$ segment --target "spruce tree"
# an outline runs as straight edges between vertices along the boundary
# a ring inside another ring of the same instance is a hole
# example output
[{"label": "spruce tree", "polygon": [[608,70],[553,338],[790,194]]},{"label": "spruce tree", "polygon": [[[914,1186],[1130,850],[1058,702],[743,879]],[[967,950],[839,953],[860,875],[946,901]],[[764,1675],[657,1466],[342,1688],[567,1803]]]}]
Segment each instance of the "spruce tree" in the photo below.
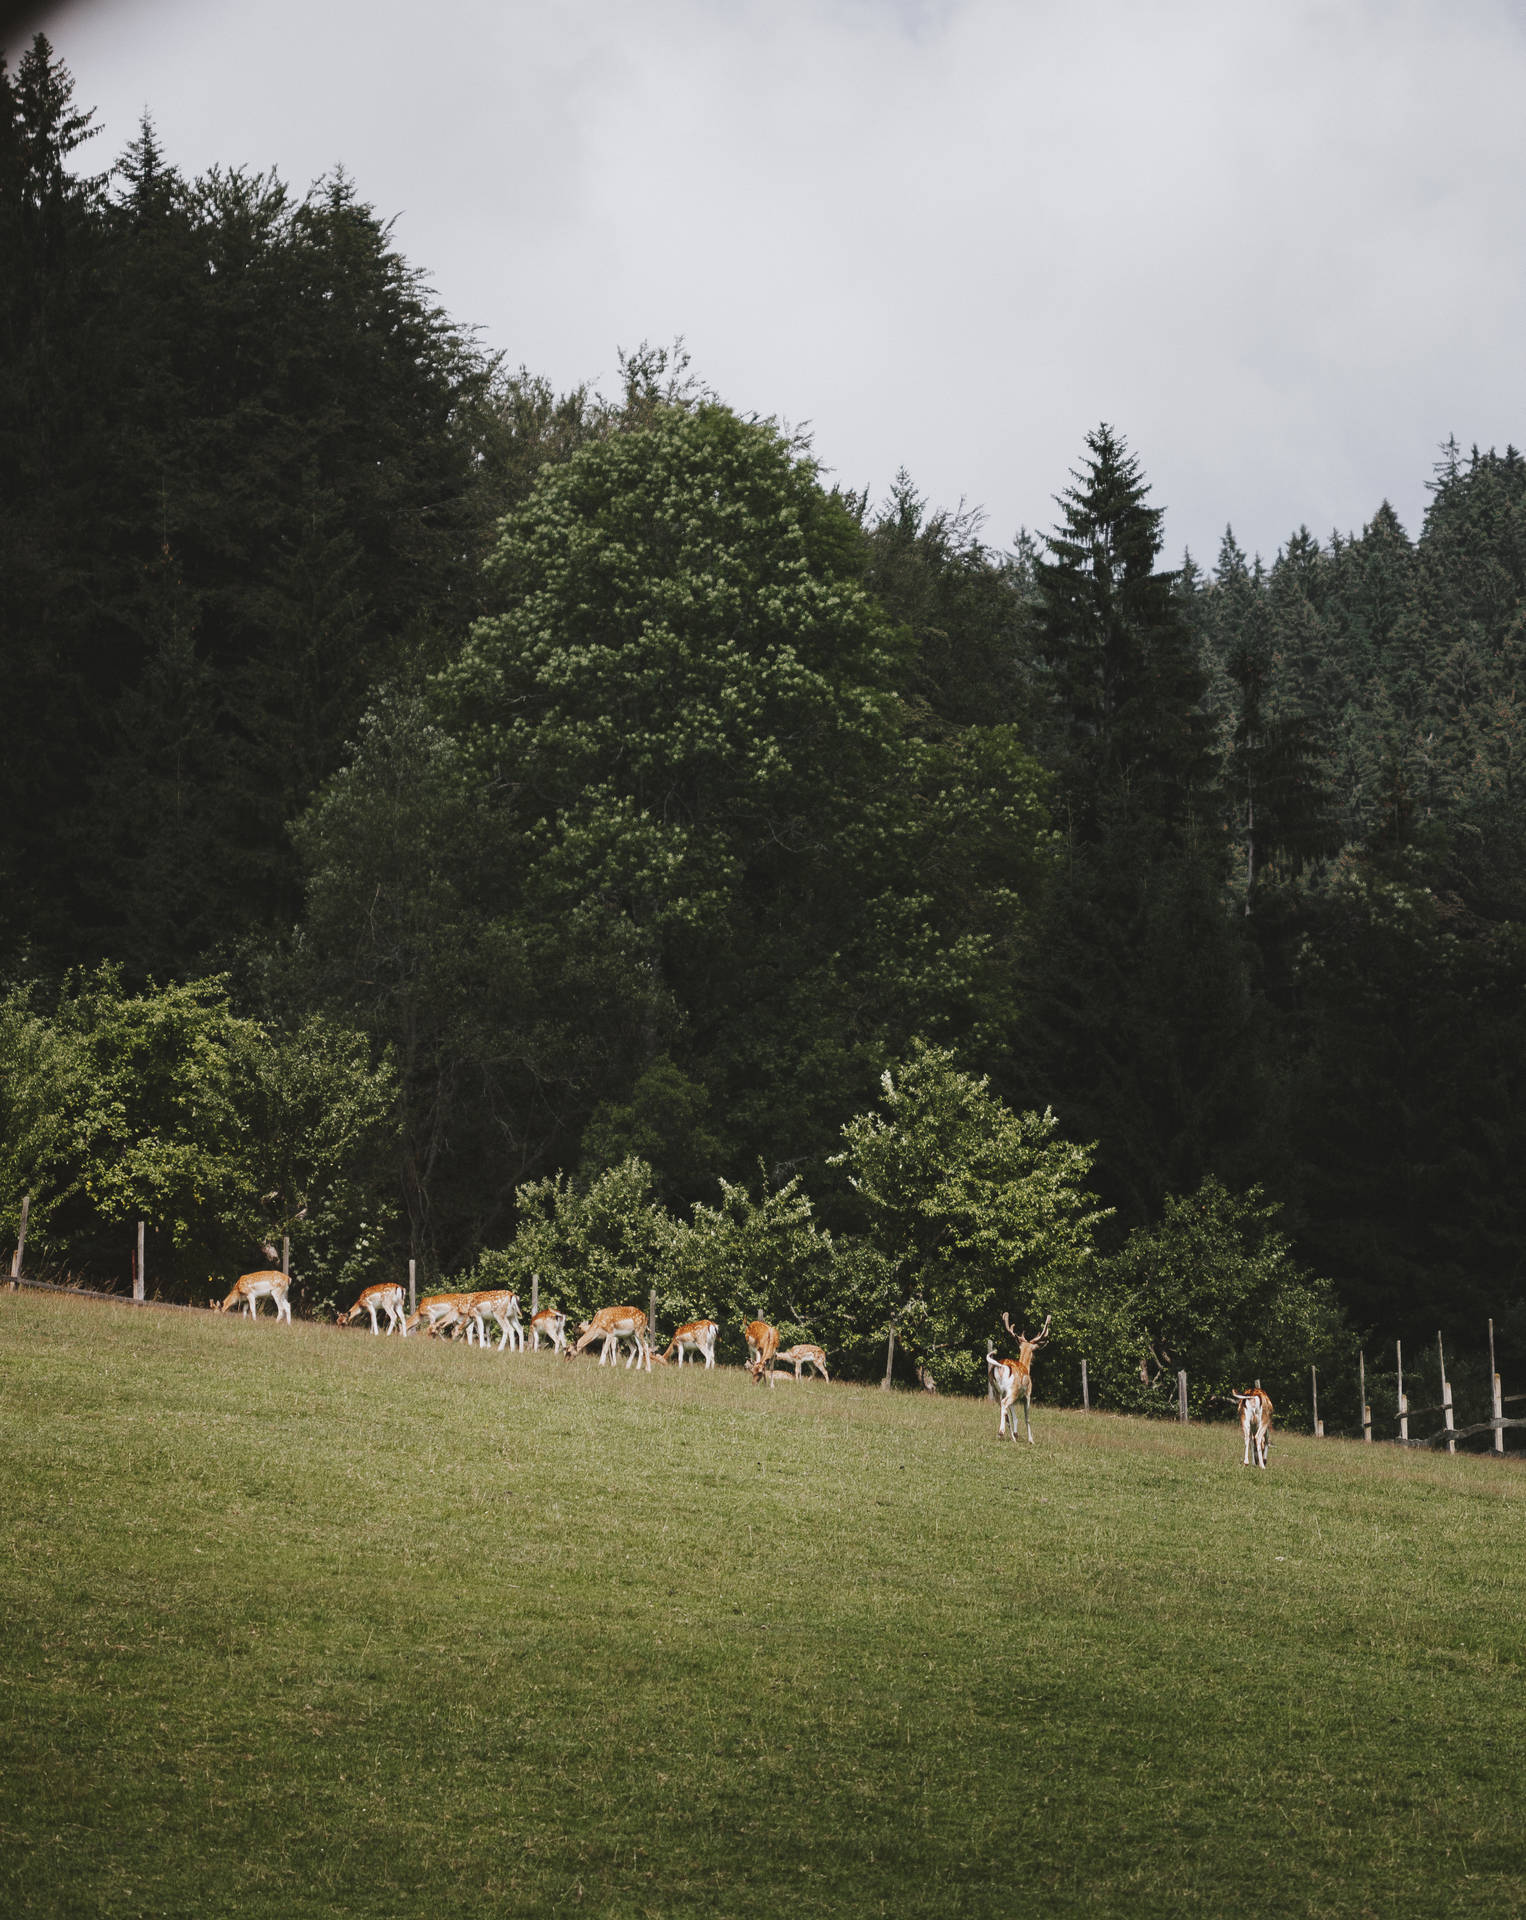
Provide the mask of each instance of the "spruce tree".
[{"label": "spruce tree", "polygon": [[1046,708],[1044,721],[1073,827],[1092,838],[1119,814],[1179,827],[1211,772],[1210,734],[1203,708],[1206,680],[1188,623],[1174,595],[1175,575],[1158,569],[1163,511],[1146,503],[1149,489],[1123,438],[1104,423],[1086,437],[1087,458],[1059,499],[1063,524],[1048,537],[1052,558],[1034,565],[1038,600],[1033,635],[1035,665]]}]

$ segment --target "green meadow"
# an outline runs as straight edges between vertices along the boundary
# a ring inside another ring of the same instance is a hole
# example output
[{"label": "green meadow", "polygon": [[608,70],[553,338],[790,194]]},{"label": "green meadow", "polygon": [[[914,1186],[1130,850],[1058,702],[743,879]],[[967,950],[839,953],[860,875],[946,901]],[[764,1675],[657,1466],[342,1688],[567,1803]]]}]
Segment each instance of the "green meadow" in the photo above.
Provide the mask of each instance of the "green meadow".
[{"label": "green meadow", "polygon": [[1521,1790],[1526,1748],[1526,1477],[1518,1463],[1279,1436],[1266,1474],[1242,1469],[1238,1428],[1188,1427],[1050,1410],[1037,1366],[1036,1447],[998,1443],[986,1403],[782,1381],[771,1394],[734,1370],[637,1373],[302,1324],[291,1327],[5,1292],[0,1298],[4,1633],[0,1657],[0,1910],[9,1915],[1010,1915],[1496,1915],[1526,1909]]}]

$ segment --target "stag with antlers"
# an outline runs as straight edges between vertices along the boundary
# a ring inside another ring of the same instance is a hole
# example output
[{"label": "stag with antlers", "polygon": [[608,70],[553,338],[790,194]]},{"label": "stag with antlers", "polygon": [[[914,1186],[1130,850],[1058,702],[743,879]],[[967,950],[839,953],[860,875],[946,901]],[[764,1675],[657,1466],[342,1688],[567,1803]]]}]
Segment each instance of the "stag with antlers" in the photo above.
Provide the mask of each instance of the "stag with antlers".
[{"label": "stag with antlers", "polygon": [[990,1379],[998,1394],[1001,1406],[998,1434],[1002,1438],[1010,1430],[1011,1440],[1016,1441],[1015,1405],[1018,1399],[1022,1399],[1027,1442],[1033,1444],[1030,1416],[1032,1388],[1031,1369],[1034,1352],[1048,1340],[1051,1315],[1047,1315],[1039,1332],[1031,1337],[1013,1327],[1009,1315],[1004,1312],[1002,1318],[1007,1331],[1018,1343],[1019,1350],[1017,1359],[999,1358],[989,1345],[986,1360]]}]

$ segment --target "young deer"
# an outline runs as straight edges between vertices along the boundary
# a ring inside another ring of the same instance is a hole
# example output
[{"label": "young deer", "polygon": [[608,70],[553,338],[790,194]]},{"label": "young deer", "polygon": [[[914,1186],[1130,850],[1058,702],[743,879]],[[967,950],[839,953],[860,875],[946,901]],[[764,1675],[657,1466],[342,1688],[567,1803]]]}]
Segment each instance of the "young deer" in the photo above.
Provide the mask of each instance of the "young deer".
[{"label": "young deer", "polygon": [[1023,1402],[1026,1435],[1029,1445],[1033,1444],[1030,1416],[1032,1386],[1031,1369],[1034,1352],[1048,1340],[1051,1315],[1047,1316],[1038,1334],[1031,1338],[1013,1327],[1007,1313],[1002,1314],[1007,1331],[1020,1343],[1017,1359],[998,1359],[989,1346],[986,1358],[989,1376],[1000,1398],[1001,1408],[998,1431],[999,1438],[1007,1433],[1010,1415],[1010,1438],[1016,1442],[1015,1405],[1020,1396]]},{"label": "young deer", "polygon": [[618,1364],[619,1344],[622,1339],[632,1341],[632,1351],[626,1362],[627,1371],[633,1363],[644,1361],[647,1372],[651,1367],[651,1349],[647,1337],[647,1317],[644,1311],[634,1305],[601,1309],[590,1321],[581,1323],[579,1337],[575,1345],[566,1349],[565,1357],[571,1359],[580,1354],[596,1340],[602,1341],[599,1364]]},{"label": "young deer", "polygon": [[818,1346],[811,1344],[799,1344],[777,1354],[777,1361],[780,1366],[792,1364],[794,1368],[794,1377],[797,1382],[801,1379],[802,1367],[811,1367],[824,1380],[829,1380],[824,1351]]},{"label": "young deer", "polygon": [[274,1300],[277,1322],[284,1318],[290,1325],[291,1315],[288,1297],[289,1277],[279,1270],[263,1270],[240,1276],[218,1309],[223,1314],[238,1306],[253,1318],[258,1318],[258,1301],[268,1295]]},{"label": "young deer", "polygon": [[543,1338],[557,1352],[564,1352],[566,1345],[565,1330],[566,1312],[547,1307],[539,1310],[531,1320],[531,1350],[537,1350]]},{"label": "young deer", "polygon": [[1257,1466],[1265,1470],[1267,1451],[1271,1435],[1273,1406],[1269,1396],[1263,1389],[1256,1387],[1246,1393],[1232,1392],[1232,1397],[1239,1406],[1242,1430],[1245,1443],[1243,1465],[1250,1466],[1253,1454]]},{"label": "young deer", "polygon": [[497,1350],[501,1353],[512,1343],[517,1350],[523,1350],[525,1342],[517,1294],[512,1289],[479,1291],[465,1296],[462,1311],[466,1324],[466,1341],[471,1345],[474,1331],[481,1346],[490,1344],[485,1322],[492,1319],[500,1329],[502,1336]]},{"label": "young deer", "polygon": [[707,1370],[715,1366],[715,1346],[719,1331],[718,1324],[712,1320],[703,1319],[681,1325],[675,1332],[667,1350],[655,1357],[664,1364],[677,1352],[677,1364],[681,1369],[686,1354],[699,1357]]},{"label": "young deer", "polygon": [[406,1334],[406,1318],[403,1307],[404,1289],[399,1283],[384,1283],[365,1288],[348,1312],[338,1315],[338,1325],[348,1325],[363,1313],[369,1313],[372,1335],[380,1334],[377,1316],[380,1311],[388,1320],[387,1334],[400,1329]]},{"label": "young deer", "polygon": [[774,1384],[774,1372],[779,1346],[778,1329],[766,1322],[758,1320],[746,1324],[743,1329],[749,1356],[748,1366],[755,1384],[760,1382],[766,1368],[771,1389]]},{"label": "young deer", "polygon": [[454,1329],[459,1330],[464,1318],[466,1302],[471,1296],[462,1292],[429,1296],[419,1302],[417,1310],[405,1323],[404,1333],[422,1328],[430,1334],[437,1335],[443,1330]]}]

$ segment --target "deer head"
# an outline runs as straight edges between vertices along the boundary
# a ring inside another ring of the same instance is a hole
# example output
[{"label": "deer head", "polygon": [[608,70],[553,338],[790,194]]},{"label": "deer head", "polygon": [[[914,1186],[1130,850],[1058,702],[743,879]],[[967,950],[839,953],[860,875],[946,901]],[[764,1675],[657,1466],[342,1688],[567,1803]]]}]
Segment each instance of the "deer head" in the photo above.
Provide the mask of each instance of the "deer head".
[{"label": "deer head", "polygon": [[1034,1336],[1028,1336],[1025,1331],[1021,1332],[1013,1326],[1008,1313],[1003,1312],[1002,1317],[1004,1325],[1009,1333],[1020,1344],[1020,1357],[1025,1358],[1029,1354],[1048,1341],[1050,1324],[1053,1315],[1047,1315],[1039,1332]]}]

